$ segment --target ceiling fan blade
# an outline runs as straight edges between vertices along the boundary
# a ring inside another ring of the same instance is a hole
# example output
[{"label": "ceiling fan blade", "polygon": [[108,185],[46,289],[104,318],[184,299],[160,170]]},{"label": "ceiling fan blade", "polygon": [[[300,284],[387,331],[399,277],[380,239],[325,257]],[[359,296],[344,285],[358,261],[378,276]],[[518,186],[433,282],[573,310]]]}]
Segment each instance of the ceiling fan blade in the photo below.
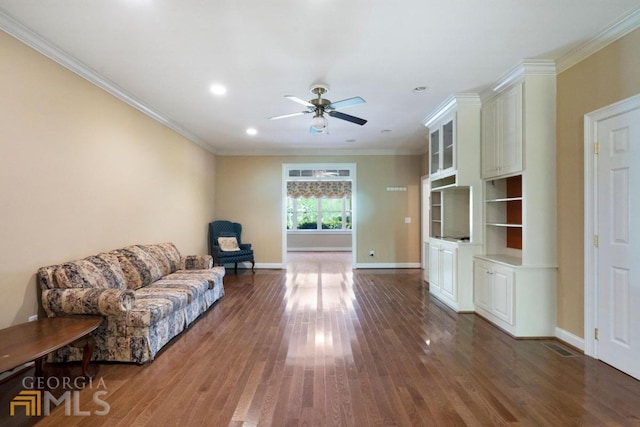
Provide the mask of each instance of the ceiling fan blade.
[{"label": "ceiling fan blade", "polygon": [[331,111],[327,113],[332,117],[333,117],[354,123],[362,126],[363,125],[367,123],[367,120],[346,114],[336,111]]},{"label": "ceiling fan blade", "polygon": [[339,109],[355,105],[361,104],[366,102],[363,98],[359,97],[352,97],[354,98],[343,99],[345,100],[338,101],[331,103],[328,107],[332,109]]},{"label": "ceiling fan blade", "polygon": [[290,95],[285,95],[285,98],[305,106],[308,107],[313,107],[315,106],[307,101],[306,101],[294,96]]},{"label": "ceiling fan blade", "polygon": [[292,117],[307,114],[311,112],[309,111],[301,111],[303,112],[299,112],[288,114],[278,116],[270,117],[269,120],[276,120],[284,118]]}]

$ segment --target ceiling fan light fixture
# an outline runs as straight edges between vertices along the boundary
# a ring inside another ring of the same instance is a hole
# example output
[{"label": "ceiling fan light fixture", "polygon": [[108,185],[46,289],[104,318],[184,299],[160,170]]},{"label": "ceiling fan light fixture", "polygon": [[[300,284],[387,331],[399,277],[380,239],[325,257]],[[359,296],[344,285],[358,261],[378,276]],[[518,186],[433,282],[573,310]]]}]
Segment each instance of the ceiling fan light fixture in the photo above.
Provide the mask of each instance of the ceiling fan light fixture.
[{"label": "ceiling fan light fixture", "polygon": [[327,119],[322,115],[316,115],[312,118],[311,123],[311,125],[314,129],[318,130],[322,130],[326,128],[327,126]]}]

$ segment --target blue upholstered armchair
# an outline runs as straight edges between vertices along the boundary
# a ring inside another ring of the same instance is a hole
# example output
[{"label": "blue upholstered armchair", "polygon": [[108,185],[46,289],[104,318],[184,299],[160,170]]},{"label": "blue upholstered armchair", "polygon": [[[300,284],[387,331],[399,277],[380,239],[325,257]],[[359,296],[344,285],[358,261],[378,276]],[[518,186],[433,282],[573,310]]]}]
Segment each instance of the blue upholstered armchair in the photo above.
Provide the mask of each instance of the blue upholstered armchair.
[{"label": "blue upholstered armchair", "polygon": [[[242,227],[241,224],[224,220],[220,220],[209,223],[209,252],[212,256],[216,265],[222,265],[232,263],[234,264],[234,271],[237,275],[237,267],[239,262],[251,261],[252,265],[252,272],[254,272],[255,261],[254,260],[254,253],[252,249],[252,245],[248,243],[242,243],[241,238]],[[237,244],[237,248],[233,248],[221,247],[219,240],[220,238],[227,243],[235,238]]]}]

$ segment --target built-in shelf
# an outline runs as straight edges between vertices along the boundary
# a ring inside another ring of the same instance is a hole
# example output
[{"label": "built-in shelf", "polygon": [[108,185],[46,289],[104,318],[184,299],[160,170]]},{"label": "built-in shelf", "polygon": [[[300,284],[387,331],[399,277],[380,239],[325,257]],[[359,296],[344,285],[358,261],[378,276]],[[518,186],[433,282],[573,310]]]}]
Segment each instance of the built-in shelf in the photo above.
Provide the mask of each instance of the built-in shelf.
[{"label": "built-in shelf", "polygon": [[520,257],[512,256],[501,254],[484,254],[482,255],[477,255],[474,257],[481,259],[502,264],[509,266],[522,266],[522,260]]},{"label": "built-in shelf", "polygon": [[556,163],[556,85],[557,77],[552,61],[537,60],[524,64],[486,92],[482,106],[482,140],[481,171],[484,182],[484,253],[475,256],[473,274],[475,312],[517,338],[532,338],[553,337],[557,332],[556,248],[556,198],[555,185]]},{"label": "built-in shelf", "polygon": [[524,199],[521,197],[508,197],[510,198],[506,198],[494,199],[486,200],[487,203],[509,202],[516,201],[521,201]]},{"label": "built-in shelf", "polygon": [[445,189],[457,186],[456,174],[440,179],[435,179],[431,181],[431,183],[432,191]]},{"label": "built-in shelf", "polygon": [[490,180],[486,182],[485,195],[485,221],[487,242],[486,243],[487,250],[491,253],[514,255],[513,251],[522,251],[522,235],[523,231],[522,206],[524,200],[522,190],[522,175],[517,175],[512,177]]}]

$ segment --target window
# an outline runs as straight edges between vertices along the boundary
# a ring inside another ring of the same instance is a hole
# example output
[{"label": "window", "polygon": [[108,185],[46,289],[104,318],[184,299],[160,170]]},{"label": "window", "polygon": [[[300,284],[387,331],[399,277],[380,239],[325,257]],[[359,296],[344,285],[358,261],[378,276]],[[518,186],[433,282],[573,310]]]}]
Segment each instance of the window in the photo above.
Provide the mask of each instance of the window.
[{"label": "window", "polygon": [[351,196],[346,196],[341,198],[287,198],[287,230],[352,230],[351,215]]}]

